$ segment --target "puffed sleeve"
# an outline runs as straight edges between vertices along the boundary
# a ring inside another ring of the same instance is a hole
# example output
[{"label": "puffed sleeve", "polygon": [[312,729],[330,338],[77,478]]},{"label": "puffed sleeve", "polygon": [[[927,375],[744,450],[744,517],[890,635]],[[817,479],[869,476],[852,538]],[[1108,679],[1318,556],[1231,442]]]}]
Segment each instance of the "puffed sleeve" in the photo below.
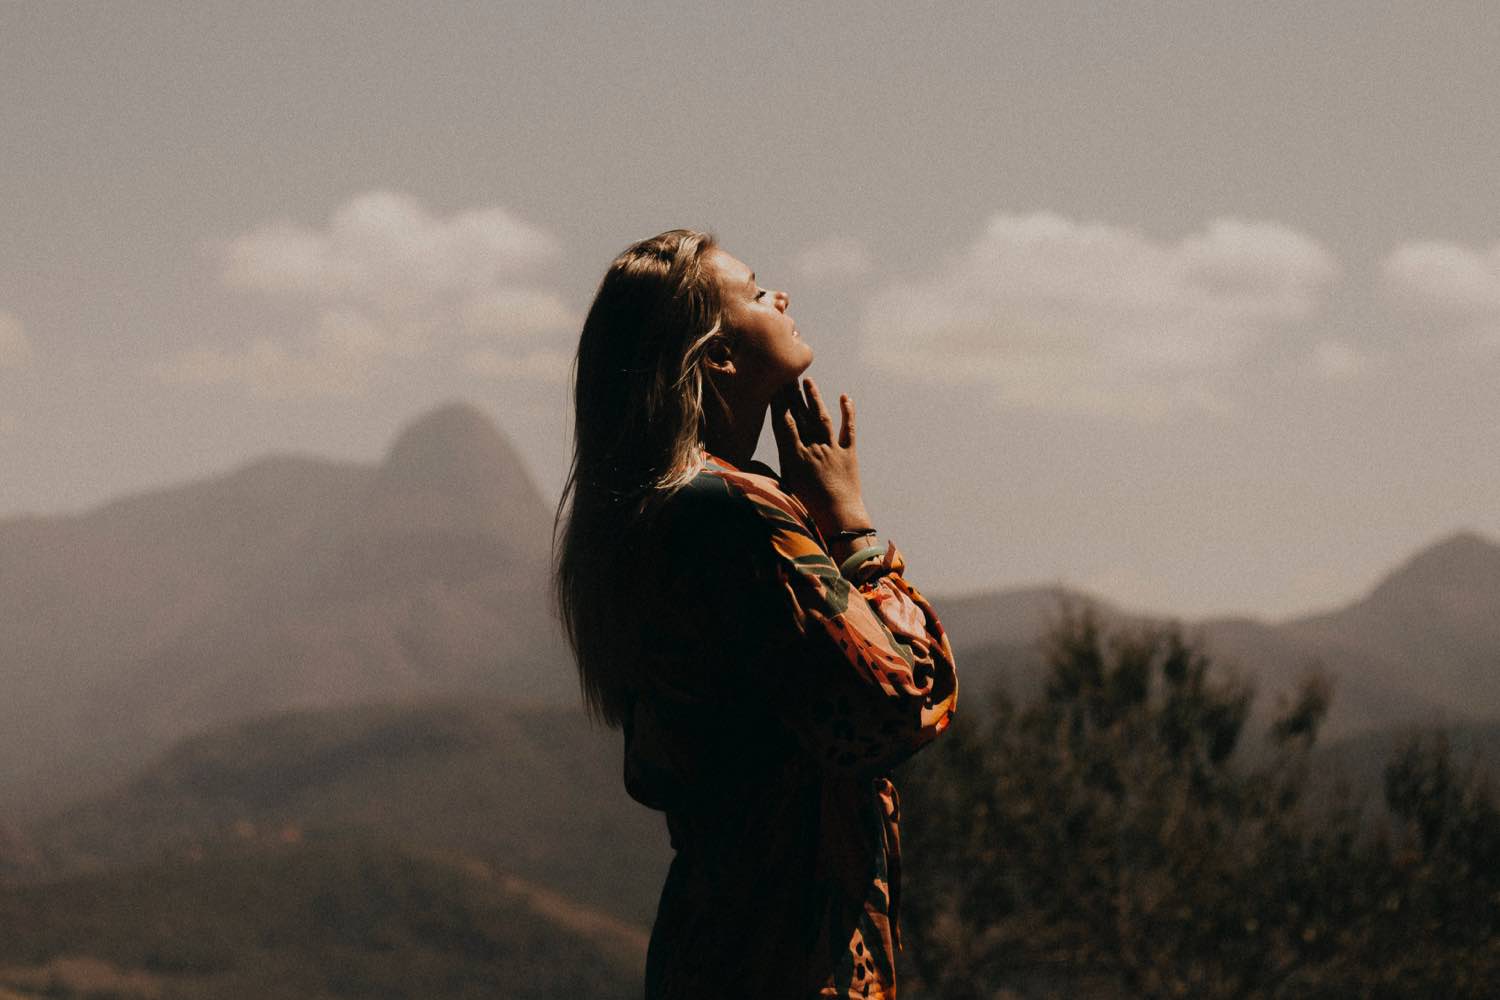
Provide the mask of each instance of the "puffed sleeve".
[{"label": "puffed sleeve", "polygon": [[957,703],[957,677],[950,643],[932,607],[904,576],[905,563],[894,542],[849,569],[851,580],[839,574],[804,506],[768,477],[732,472],[718,477],[722,485],[715,530],[740,536],[728,559],[750,577],[736,585],[732,575],[724,579],[723,593],[735,595],[730,604],[719,603],[716,615],[728,635],[755,648],[762,661],[754,666],[770,706],[806,751],[828,770],[879,775],[916,752],[950,725]]}]

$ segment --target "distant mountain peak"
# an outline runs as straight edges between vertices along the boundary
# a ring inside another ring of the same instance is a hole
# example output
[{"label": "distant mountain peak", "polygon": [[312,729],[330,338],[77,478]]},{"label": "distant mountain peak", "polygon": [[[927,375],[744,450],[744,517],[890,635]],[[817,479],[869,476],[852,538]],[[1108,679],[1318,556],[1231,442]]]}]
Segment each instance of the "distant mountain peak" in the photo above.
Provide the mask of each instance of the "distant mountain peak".
[{"label": "distant mountain peak", "polygon": [[516,551],[538,559],[547,553],[553,513],[528,473],[518,452],[492,419],[471,402],[448,402],[415,418],[398,433],[375,476],[366,500],[361,526],[383,534],[433,531],[462,534],[476,532],[503,537]]},{"label": "distant mountain peak", "polygon": [[1500,544],[1472,530],[1460,530],[1443,538],[1419,554],[1418,558],[1429,555],[1439,554],[1448,557],[1468,557],[1478,553],[1500,553]]},{"label": "distant mountain peak", "polygon": [[388,485],[400,484],[455,495],[493,496],[497,491],[509,498],[541,501],[517,451],[491,418],[473,403],[455,400],[441,405],[414,419],[400,431],[387,452],[378,474]]},{"label": "distant mountain peak", "polygon": [[1500,593],[1500,544],[1472,531],[1465,530],[1454,533],[1418,552],[1384,579],[1371,595],[1372,600],[1390,599],[1419,592],[1450,591],[1475,594]]}]

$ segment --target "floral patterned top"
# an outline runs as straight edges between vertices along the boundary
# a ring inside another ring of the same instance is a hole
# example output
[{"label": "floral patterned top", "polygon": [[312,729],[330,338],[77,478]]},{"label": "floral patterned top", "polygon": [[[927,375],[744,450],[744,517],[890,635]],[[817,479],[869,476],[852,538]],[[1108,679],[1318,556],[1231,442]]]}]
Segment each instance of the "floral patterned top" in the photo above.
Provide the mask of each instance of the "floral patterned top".
[{"label": "floral patterned top", "polygon": [[947,728],[956,707],[957,681],[950,644],[931,606],[903,576],[905,564],[894,542],[839,570],[805,506],[762,464],[745,471],[709,454],[704,470],[665,503],[650,533],[653,548],[642,560],[640,590],[648,669],[625,728],[625,784],[633,798],[664,813],[675,854],[664,886],[647,956],[647,1000],[894,998],[900,879],[899,798],[888,772]]}]

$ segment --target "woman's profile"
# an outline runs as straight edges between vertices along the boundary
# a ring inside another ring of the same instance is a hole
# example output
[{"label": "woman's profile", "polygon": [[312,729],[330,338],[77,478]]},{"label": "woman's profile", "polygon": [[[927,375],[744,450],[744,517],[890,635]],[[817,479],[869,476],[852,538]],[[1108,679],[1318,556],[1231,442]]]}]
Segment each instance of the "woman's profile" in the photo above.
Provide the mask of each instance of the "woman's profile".
[{"label": "woman's profile", "polygon": [[[786,294],[761,288],[750,269],[701,232],[676,229],[632,245],[610,264],[584,324],[576,357],[574,458],[558,513],[555,594],[591,715],[624,733],[625,787],[642,804],[664,812],[674,852],[646,957],[647,998],[894,998],[900,886],[899,799],[888,772],[946,728],[956,707],[957,681],[950,645],[931,606],[904,577],[905,562],[893,543],[879,541],[860,494],[853,399],[842,395],[837,429],[813,381],[798,382],[814,357],[789,314]],[[780,474],[751,458],[769,412],[777,442]]]}]

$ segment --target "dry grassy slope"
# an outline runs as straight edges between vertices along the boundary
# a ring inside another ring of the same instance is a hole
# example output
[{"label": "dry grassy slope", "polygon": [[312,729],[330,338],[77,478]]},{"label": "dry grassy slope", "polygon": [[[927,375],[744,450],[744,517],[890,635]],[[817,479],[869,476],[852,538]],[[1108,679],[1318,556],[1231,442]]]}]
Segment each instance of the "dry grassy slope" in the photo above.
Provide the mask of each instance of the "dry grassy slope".
[{"label": "dry grassy slope", "polygon": [[47,883],[0,889],[0,985],[22,995],[145,996],[169,1000],[245,1000],[269,998],[308,1000],[346,996],[413,997],[434,1000],[482,995],[532,1000],[635,996],[643,963],[644,933],[519,880],[448,860],[356,838],[328,837],[293,842],[220,841],[140,867],[78,875]]},{"label": "dry grassy slope", "polygon": [[670,856],[663,818],[629,799],[622,786],[620,734],[596,729],[575,709],[517,707],[498,700],[466,699],[411,705],[377,705],[285,713],[206,733],[176,745],[119,790],[41,821],[26,832],[53,877],[68,872],[143,863],[207,839],[230,836],[276,837],[278,831],[355,833],[413,849],[472,858],[635,924],[650,924]]}]

